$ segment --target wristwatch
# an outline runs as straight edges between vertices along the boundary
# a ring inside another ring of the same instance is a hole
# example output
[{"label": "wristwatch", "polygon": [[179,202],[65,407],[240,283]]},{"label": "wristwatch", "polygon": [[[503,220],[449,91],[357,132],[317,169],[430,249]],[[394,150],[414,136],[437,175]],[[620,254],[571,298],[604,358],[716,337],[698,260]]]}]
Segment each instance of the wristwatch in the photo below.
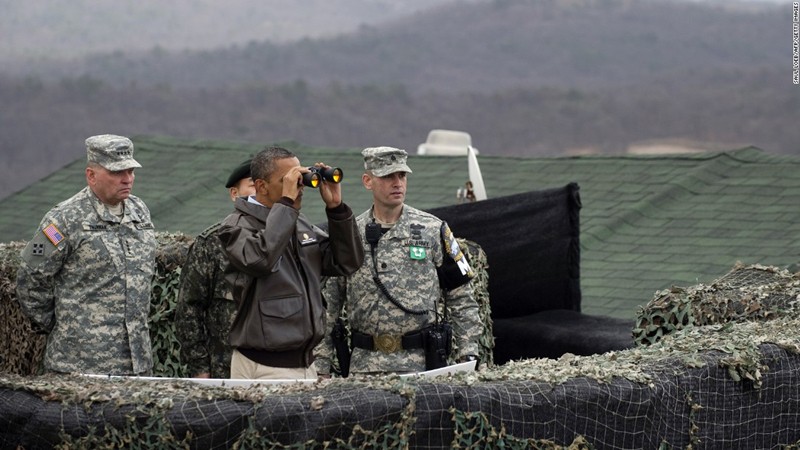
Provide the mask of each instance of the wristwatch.
[{"label": "wristwatch", "polygon": [[477,361],[478,359],[479,358],[475,355],[466,355],[459,358],[459,360],[460,363],[471,361]]}]

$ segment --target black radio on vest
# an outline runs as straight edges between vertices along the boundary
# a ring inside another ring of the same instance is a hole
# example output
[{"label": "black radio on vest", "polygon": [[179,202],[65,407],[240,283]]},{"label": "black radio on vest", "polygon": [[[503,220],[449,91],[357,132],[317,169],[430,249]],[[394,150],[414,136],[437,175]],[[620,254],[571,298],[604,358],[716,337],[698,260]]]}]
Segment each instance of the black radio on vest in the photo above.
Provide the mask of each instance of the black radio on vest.
[{"label": "black radio on vest", "polygon": [[365,236],[367,241],[372,247],[376,246],[382,235],[381,226],[377,222],[366,223],[365,230]]}]

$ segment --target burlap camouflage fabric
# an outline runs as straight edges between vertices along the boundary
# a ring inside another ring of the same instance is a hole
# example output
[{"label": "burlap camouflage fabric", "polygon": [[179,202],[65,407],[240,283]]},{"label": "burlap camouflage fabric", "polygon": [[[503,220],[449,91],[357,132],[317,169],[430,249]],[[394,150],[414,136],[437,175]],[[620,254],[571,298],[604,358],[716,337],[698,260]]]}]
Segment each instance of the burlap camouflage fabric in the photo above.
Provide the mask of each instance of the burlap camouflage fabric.
[{"label": "burlap camouflage fabric", "polygon": [[[428,312],[420,315],[404,312],[383,295],[373,279],[374,268],[370,248],[363,233],[361,237],[365,252],[365,259],[361,268],[351,276],[327,279],[323,294],[328,306],[327,330],[325,340],[318,349],[317,371],[328,374],[333,354],[330,332],[343,305],[351,329],[374,336],[383,335],[397,336],[422,328],[435,320],[436,303],[442,296],[436,269],[443,261],[445,235],[452,236],[446,224],[434,216],[404,204],[402,216],[381,238],[375,250],[379,278],[393,297],[409,310]],[[472,286],[468,283],[443,294],[448,318],[453,328],[454,340],[459,353],[452,358],[480,354],[478,340],[482,332],[478,305],[473,297]],[[383,372],[413,372],[425,370],[424,350],[420,349],[402,350],[391,353],[355,348],[352,355],[350,370],[351,374]],[[371,209],[357,217],[359,229],[363,230],[366,223],[371,220]]]},{"label": "burlap camouflage fabric", "polygon": [[374,176],[382,177],[397,172],[401,172],[413,173],[407,164],[407,152],[404,150],[386,146],[380,147],[365,148],[362,152],[364,159],[364,167],[366,171],[370,171]]},{"label": "burlap camouflage fabric", "polygon": [[134,148],[133,144],[128,137],[107,134],[103,135],[92,136],[86,139],[85,143],[87,147],[87,162],[99,164],[110,171],[118,171],[141,167],[141,165],[133,158]]},{"label": "burlap camouflage fabric", "polygon": [[44,362],[45,369],[60,372],[74,372],[108,374],[136,374],[149,373],[153,365],[148,323],[151,287],[157,243],[149,211],[144,202],[132,195],[124,201],[124,216],[117,217],[86,187],[73,197],[59,204],[45,215],[36,233],[23,250],[17,281],[17,297],[24,312],[41,332],[48,333]]},{"label": "burlap camouflage fabric", "polygon": [[176,334],[181,344],[181,361],[187,365],[188,373],[192,376],[208,372],[212,378],[230,378],[230,367],[232,351],[228,339],[229,334],[236,312],[232,291],[224,277],[227,260],[217,233],[221,224],[214,224],[196,237],[190,249],[181,274],[180,292],[175,317]]}]

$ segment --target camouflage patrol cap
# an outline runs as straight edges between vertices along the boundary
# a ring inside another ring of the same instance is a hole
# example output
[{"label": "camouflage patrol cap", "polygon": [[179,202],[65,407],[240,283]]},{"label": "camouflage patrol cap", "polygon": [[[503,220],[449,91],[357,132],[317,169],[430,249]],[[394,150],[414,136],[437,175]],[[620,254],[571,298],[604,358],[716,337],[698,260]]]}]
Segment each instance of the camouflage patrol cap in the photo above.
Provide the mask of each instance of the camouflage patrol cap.
[{"label": "camouflage patrol cap", "polygon": [[407,159],[407,151],[400,149],[386,146],[380,147],[365,148],[362,152],[364,159],[364,166],[365,170],[370,171],[376,176],[381,177],[397,172],[401,172],[413,173],[406,163]]},{"label": "camouflage patrol cap", "polygon": [[122,136],[106,134],[93,136],[86,139],[85,143],[87,147],[87,159],[88,163],[95,163],[100,165],[110,171],[118,171],[141,167],[141,166],[133,157],[134,148],[133,144],[129,138]]},{"label": "camouflage patrol cap", "polygon": [[234,169],[227,180],[225,187],[230,188],[237,184],[242,179],[251,177],[251,164],[252,158],[241,163]]}]

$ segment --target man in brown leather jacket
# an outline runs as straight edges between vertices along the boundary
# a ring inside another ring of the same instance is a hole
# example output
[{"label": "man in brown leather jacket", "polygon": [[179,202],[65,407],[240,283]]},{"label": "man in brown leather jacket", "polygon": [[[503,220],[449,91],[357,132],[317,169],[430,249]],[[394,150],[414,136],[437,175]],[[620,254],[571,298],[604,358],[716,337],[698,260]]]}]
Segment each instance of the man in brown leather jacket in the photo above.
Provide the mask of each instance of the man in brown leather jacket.
[{"label": "man in brown leather jacket", "polygon": [[[232,287],[238,313],[230,333],[230,344],[234,348],[231,366],[231,378],[254,379],[300,379],[317,377],[313,362],[313,349],[323,338],[326,314],[320,291],[320,277],[349,275],[359,269],[365,259],[353,211],[342,201],[341,184],[322,180],[317,187],[326,206],[329,229],[327,233],[309,222],[300,211],[304,188],[303,175],[310,172],[291,151],[278,147],[268,147],[253,158],[251,172],[256,191],[255,196],[236,199],[234,212],[223,221],[219,235],[230,263],[226,271],[226,278]],[[316,167],[328,167],[320,162]]]}]

